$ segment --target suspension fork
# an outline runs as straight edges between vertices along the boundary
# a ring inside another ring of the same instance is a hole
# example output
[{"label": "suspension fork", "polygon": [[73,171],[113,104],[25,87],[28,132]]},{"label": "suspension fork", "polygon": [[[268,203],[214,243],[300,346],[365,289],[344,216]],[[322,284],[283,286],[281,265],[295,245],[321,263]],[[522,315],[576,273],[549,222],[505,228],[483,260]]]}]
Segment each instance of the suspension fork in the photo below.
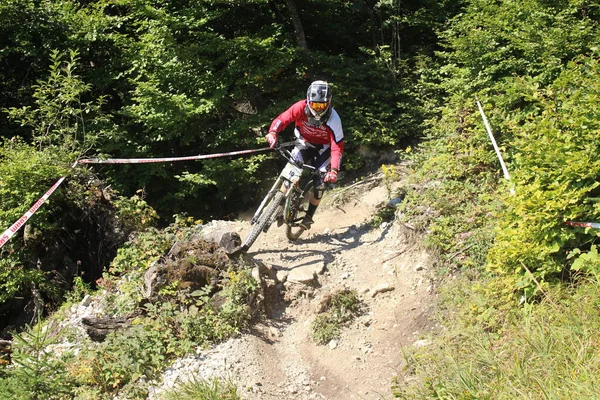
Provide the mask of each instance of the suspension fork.
[{"label": "suspension fork", "polygon": [[251,220],[251,224],[254,224],[258,219],[261,214],[274,195],[277,191],[281,191],[287,197],[289,190],[290,182],[280,176],[279,176],[275,182],[272,187],[262,201],[259,206]]}]

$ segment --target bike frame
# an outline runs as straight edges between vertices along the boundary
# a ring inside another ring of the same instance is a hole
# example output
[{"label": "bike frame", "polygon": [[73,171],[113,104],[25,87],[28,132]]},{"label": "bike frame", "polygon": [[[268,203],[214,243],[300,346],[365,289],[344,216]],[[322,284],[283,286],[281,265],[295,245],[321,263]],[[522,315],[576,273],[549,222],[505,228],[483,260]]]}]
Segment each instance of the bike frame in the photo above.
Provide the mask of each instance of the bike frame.
[{"label": "bike frame", "polygon": [[[304,169],[316,169],[311,165],[301,163],[294,159],[290,152],[283,147],[286,145],[295,144],[295,142],[289,142],[276,147],[276,148],[280,153],[288,162],[281,172],[273,185],[259,206],[251,220],[251,224],[254,224],[262,213],[264,209],[269,203],[277,191],[281,191],[286,199],[289,198],[291,191],[295,189],[295,185],[299,182],[302,176]],[[292,221],[284,221],[287,223]]]},{"label": "bike frame", "polygon": [[251,220],[252,229],[241,247],[244,251],[248,250],[262,232],[266,232],[273,223],[278,219],[278,226],[283,223],[287,224],[286,236],[290,240],[295,242],[306,228],[298,225],[298,211],[307,211],[300,205],[307,200],[304,196],[312,189],[313,177],[309,177],[309,181],[304,188],[300,188],[300,183],[305,171],[312,170],[311,176],[320,172],[311,165],[297,161],[284,146],[294,145],[296,141],[274,146],[280,155],[288,161],[271,188],[260,204]]}]

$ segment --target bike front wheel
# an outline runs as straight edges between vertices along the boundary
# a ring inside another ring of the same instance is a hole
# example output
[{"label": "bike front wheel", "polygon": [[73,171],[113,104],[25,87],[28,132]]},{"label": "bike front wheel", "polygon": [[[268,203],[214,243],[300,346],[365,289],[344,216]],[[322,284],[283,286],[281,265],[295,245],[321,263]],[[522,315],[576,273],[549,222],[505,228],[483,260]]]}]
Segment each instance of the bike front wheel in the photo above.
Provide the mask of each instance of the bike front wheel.
[{"label": "bike front wheel", "polygon": [[274,195],[270,203],[265,210],[259,217],[255,224],[253,225],[250,233],[246,239],[242,247],[247,250],[256,240],[262,231],[267,229],[270,225],[275,219],[279,211],[282,204],[284,198],[284,194],[278,190]]},{"label": "bike front wheel", "polygon": [[286,219],[287,224],[286,233],[287,238],[291,241],[297,240],[305,230],[298,224],[308,209],[310,193],[313,191],[313,184],[311,180],[301,193],[295,193],[288,203]]}]

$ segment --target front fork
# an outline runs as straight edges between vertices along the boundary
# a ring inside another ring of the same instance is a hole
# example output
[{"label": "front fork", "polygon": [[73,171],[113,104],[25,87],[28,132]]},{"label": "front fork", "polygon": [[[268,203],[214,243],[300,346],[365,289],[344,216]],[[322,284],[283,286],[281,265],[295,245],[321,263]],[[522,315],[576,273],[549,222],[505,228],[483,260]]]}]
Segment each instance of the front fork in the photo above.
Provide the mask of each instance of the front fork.
[{"label": "front fork", "polygon": [[273,197],[276,192],[280,191],[285,194],[286,199],[289,192],[293,187],[292,183],[280,176],[279,177],[274,184],[260,204],[254,215],[251,220],[251,225],[257,222],[264,209]]}]

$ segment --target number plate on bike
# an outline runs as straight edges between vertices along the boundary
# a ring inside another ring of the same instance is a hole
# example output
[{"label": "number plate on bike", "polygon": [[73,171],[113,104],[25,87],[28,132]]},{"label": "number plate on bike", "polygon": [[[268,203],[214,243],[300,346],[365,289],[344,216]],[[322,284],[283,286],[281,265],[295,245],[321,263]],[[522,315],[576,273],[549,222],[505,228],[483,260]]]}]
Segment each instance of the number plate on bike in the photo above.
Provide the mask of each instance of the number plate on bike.
[{"label": "number plate on bike", "polygon": [[289,180],[294,183],[297,182],[300,178],[302,174],[303,169],[291,163],[288,163],[282,171],[281,176]]}]

